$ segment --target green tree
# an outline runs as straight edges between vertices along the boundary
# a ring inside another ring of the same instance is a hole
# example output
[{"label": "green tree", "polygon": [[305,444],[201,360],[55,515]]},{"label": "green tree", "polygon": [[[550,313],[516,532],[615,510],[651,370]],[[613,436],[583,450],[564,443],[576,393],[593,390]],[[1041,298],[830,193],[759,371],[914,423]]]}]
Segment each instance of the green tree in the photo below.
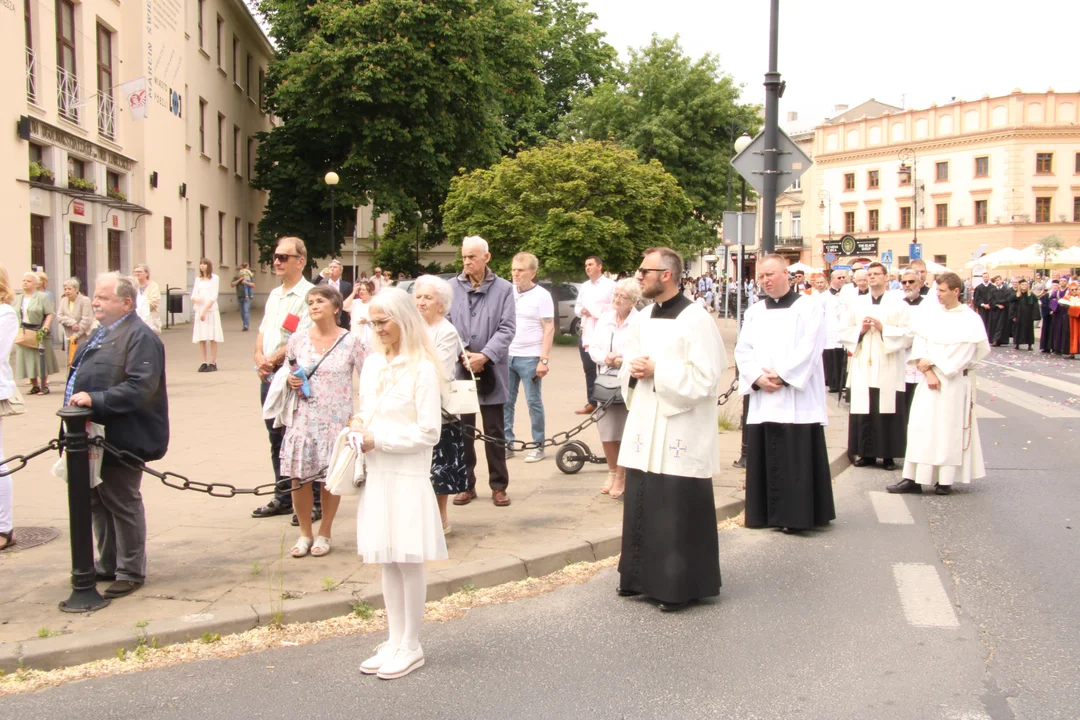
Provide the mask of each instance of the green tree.
[{"label": "green tree", "polygon": [[[266,78],[267,108],[283,122],[260,138],[256,185],[270,192],[267,209],[258,231],[264,249],[280,234],[296,234],[308,242],[313,257],[338,251],[348,208],[373,202],[377,211],[412,218],[420,210],[427,225],[438,227],[438,209],[458,168],[484,167],[495,161],[514,138],[506,118],[521,116],[538,105],[541,95],[539,45],[542,32],[529,2],[521,0],[262,0],[260,8],[279,47]],[[336,192],[338,228],[329,229],[329,193],[321,179],[327,170],[335,170],[342,178]]]},{"label": "green tree", "polygon": [[727,183],[734,140],[730,135],[732,119],[739,118],[742,129],[755,135],[758,126],[756,109],[737,104],[739,92],[731,77],[721,71],[717,57],[708,54],[694,61],[685,55],[677,39],[661,39],[654,35],[649,46],[632,52],[620,79],[602,82],[591,94],[576,98],[564,123],[563,136],[568,139],[614,139],[637,152],[642,159],[657,160],[676,177],[693,206],[693,214],[679,231],[680,241],[695,248],[717,245],[716,234],[726,206]]},{"label": "green tree", "polygon": [[557,136],[562,119],[569,113],[573,99],[587,95],[596,85],[617,75],[617,50],[603,40],[605,33],[591,27],[597,16],[585,10],[585,3],[580,0],[532,0],[534,14],[541,29],[538,53],[541,64],[539,78],[543,86],[543,92],[537,103],[526,112],[510,119],[514,137],[514,150],[535,146]]},{"label": "green tree", "polygon": [[528,251],[538,256],[542,276],[556,279],[579,275],[585,257],[595,254],[604,258],[606,270],[621,271],[636,268],[646,246],[678,244],[677,232],[692,208],[675,178],[656,161],[641,162],[634,152],[611,141],[589,141],[570,143],[556,142],[504,159],[490,169],[477,170],[453,179],[444,209],[444,223],[448,236],[458,242],[467,235],[481,234],[489,243],[496,272],[505,273],[515,252]]}]

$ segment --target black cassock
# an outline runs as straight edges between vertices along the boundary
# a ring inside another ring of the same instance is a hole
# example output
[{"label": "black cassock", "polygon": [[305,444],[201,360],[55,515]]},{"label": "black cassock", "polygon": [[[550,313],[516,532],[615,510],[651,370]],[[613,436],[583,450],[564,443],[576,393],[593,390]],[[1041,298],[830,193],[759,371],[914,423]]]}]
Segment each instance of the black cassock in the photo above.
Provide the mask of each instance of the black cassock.
[{"label": "black cassock", "polygon": [[990,326],[991,313],[990,309],[982,307],[983,304],[989,304],[991,291],[997,289],[992,285],[984,282],[975,288],[973,294],[973,302],[974,308],[978,313],[983,322],[989,338],[991,325]]},{"label": "black cassock", "polygon": [[990,294],[990,301],[991,307],[989,339],[990,343],[996,345],[1008,343],[1012,333],[1010,319],[1011,306],[1015,298],[1015,292],[1006,286],[1000,288],[992,287]]},{"label": "black cassock", "polygon": [[745,526],[749,528],[768,527],[786,527],[792,529],[809,529],[827,524],[836,517],[833,499],[831,474],[823,426],[819,424],[762,423],[747,425],[747,450]]},{"label": "black cassock", "polygon": [[1040,351],[1049,353],[1052,349],[1052,317],[1049,303],[1050,299],[1049,297],[1050,291],[1047,289],[1039,298],[1042,321],[1040,328]]},{"label": "black cassock", "polygon": [[1029,293],[1024,293],[1017,297],[1013,305],[1014,327],[1013,333],[1015,346],[1034,344],[1034,323],[1040,312],[1039,299]]}]

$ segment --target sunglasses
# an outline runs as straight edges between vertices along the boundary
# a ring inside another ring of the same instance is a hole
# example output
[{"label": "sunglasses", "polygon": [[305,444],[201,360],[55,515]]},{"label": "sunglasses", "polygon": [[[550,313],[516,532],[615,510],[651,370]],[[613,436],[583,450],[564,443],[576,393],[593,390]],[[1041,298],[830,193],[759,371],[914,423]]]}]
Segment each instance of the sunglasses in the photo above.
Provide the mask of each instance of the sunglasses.
[{"label": "sunglasses", "polygon": [[916,284],[916,280],[903,280],[902,279],[901,284],[906,285],[912,285]]},{"label": "sunglasses", "polygon": [[293,254],[275,253],[273,256],[273,261],[275,262],[284,264],[293,258],[299,259],[303,256],[297,254]]},{"label": "sunglasses", "polygon": [[662,272],[666,271],[666,268],[648,268],[640,267],[636,270],[636,274],[641,275],[645,275],[650,272]]}]

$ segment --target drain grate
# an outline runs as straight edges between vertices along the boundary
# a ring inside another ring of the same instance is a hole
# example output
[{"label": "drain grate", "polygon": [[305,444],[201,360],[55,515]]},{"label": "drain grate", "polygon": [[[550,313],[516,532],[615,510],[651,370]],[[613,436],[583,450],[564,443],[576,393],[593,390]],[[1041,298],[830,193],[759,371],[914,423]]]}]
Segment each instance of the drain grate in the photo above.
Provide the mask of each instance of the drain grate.
[{"label": "drain grate", "polygon": [[54,540],[60,536],[60,531],[54,528],[44,527],[15,527],[14,534],[15,543],[11,546],[0,552],[15,552],[31,548],[42,545]]}]

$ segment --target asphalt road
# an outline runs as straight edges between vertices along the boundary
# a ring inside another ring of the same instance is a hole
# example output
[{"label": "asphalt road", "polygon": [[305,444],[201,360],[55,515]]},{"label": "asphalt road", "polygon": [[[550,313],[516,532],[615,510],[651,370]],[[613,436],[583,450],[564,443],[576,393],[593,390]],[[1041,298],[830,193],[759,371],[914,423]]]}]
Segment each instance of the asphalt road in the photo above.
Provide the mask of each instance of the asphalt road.
[{"label": "asphalt road", "polygon": [[1077,419],[1080,364],[997,349],[980,382],[981,430],[990,476],[948,496],[888,496],[880,491],[899,474],[854,468],[835,480],[838,519],[829,529],[800,536],[741,529],[721,532],[722,592],[720,598],[675,615],[662,615],[649,600],[616,598],[614,570],[538,598],[473,610],[462,620],[426,627],[422,638],[429,664],[405,679],[387,682],[363,676],[355,669],[381,638],[358,637],[75,684],[0,701],[1,718],[408,718],[726,718],[1052,719],[1080,717],[1080,623],[1077,536],[1080,531],[1080,492],[1075,483]]}]

